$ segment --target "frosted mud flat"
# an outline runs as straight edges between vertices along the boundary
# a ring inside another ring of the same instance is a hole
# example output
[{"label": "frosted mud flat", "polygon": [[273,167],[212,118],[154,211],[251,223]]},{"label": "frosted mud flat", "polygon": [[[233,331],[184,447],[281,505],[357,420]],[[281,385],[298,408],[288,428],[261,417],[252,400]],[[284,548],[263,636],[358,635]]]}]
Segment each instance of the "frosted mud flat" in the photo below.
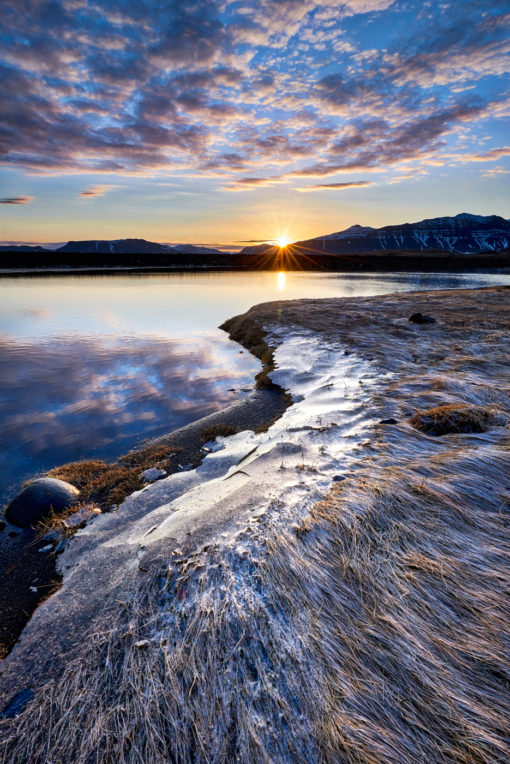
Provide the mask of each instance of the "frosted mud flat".
[{"label": "frosted mud flat", "polygon": [[[130,497],[117,515],[101,517],[78,535],[62,559],[64,586],[35,615],[5,666],[2,683],[9,693],[36,691],[18,720],[4,723],[7,760],[79,762],[104,761],[382,761],[506,761],[509,753],[503,722],[508,713],[508,598],[504,591],[508,562],[508,489],[500,478],[509,467],[508,428],[500,425],[483,434],[431,438],[413,429],[405,419],[416,407],[460,400],[496,406],[503,417],[509,413],[508,331],[509,291],[483,290],[469,293],[426,294],[361,300],[299,301],[258,306],[247,321],[263,323],[277,343],[275,379],[290,389],[296,402],[266,434],[242,433],[224,440],[196,471],[172,476]],[[409,312],[435,310],[438,325],[417,328],[407,324]],[[398,425],[379,424],[394,417]]]}]

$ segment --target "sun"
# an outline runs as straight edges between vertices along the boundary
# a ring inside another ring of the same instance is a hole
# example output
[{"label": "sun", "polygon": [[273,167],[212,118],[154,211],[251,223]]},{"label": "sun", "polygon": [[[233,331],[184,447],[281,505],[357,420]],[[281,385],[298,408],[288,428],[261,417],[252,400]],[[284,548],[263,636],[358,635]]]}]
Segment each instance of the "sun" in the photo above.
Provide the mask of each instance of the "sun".
[{"label": "sun", "polygon": [[286,247],[287,247],[290,242],[290,240],[285,236],[281,236],[276,239],[277,246],[282,249]]}]

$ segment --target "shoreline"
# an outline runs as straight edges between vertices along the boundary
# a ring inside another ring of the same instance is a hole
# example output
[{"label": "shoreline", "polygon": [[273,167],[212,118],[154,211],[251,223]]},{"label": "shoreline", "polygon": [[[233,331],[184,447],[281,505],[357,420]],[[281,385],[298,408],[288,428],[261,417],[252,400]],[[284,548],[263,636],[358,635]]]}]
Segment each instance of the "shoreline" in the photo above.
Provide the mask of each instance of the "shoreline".
[{"label": "shoreline", "polygon": [[58,260],[53,262],[54,252],[44,252],[44,259],[38,254],[27,256],[25,265],[18,266],[19,253],[1,253],[2,264],[13,258],[14,263],[0,268],[0,278],[16,276],[63,275],[91,275],[133,273],[245,272],[270,271],[296,271],[352,273],[377,272],[435,272],[454,273],[486,270],[495,272],[510,269],[510,255],[506,252],[473,254],[467,255],[449,252],[388,250],[383,252],[367,253],[337,254],[288,250],[268,255],[221,254],[217,255],[184,255],[171,258],[165,257],[163,262],[154,255],[118,255],[115,261],[108,263],[106,254],[88,253],[76,253],[67,256],[75,260],[75,264],[63,264]]},{"label": "shoreline", "polygon": [[[457,762],[506,760],[510,749],[502,730],[510,709],[504,683],[510,672],[507,650],[509,614],[505,591],[510,555],[505,514],[510,494],[500,477],[510,465],[509,287],[422,292],[351,299],[300,300],[262,304],[223,324],[235,340],[248,342],[265,330],[276,349],[272,381],[292,390],[294,403],[264,434],[244,433],[221,439],[222,450],[208,455],[197,470],[172,476],[127,499],[120,512],[101,516],[79,533],[61,558],[64,586],[36,612],[18,644],[1,666],[0,687],[5,708],[19,699],[20,716],[0,723],[7,756],[37,761],[58,756],[81,763],[98,751],[107,759],[131,762],[142,749],[147,760],[187,759],[194,750],[196,761],[265,761],[269,752],[278,761],[339,761],[356,755],[358,761],[444,762],[445,750]],[[420,430],[418,412],[458,406],[485,411],[488,425],[473,431],[453,430],[440,438]],[[408,321],[416,313],[434,320],[421,324]]]},{"label": "shoreline", "polygon": [[[114,471],[117,466],[127,463],[135,481],[132,491],[143,486],[135,477],[145,468],[159,465],[166,450],[165,468],[168,475],[178,473],[182,464],[189,470],[198,467],[205,455],[203,433],[207,431],[211,433],[226,434],[250,429],[259,430],[266,428],[286,409],[290,402],[284,391],[275,385],[265,389],[255,389],[250,394],[226,407],[162,436],[144,441],[125,455],[106,465]],[[23,629],[37,608],[60,587],[61,578],[57,572],[57,558],[55,550],[61,545],[58,537],[50,542],[54,549],[44,554],[37,551],[47,545],[43,534],[37,530],[19,528],[8,523],[2,511],[0,519],[4,526],[0,528],[0,567],[9,574],[0,580],[0,611],[3,615],[0,626],[0,663],[10,652],[18,640]],[[100,462],[83,460],[53,468],[34,477],[57,477],[86,490],[87,479],[83,477],[82,464],[104,464]],[[111,491],[108,495],[87,497],[87,501],[107,512],[113,501]],[[262,336],[257,338],[259,356],[270,351]],[[265,379],[264,365],[254,379]]]}]

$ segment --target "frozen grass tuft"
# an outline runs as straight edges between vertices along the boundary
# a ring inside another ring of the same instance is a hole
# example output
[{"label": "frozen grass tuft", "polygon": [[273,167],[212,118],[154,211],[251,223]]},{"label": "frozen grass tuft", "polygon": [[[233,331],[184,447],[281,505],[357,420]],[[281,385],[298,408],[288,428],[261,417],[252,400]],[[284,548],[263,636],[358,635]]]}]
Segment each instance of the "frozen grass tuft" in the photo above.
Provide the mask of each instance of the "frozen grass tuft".
[{"label": "frozen grass tuft", "polygon": [[120,504],[128,496],[144,487],[143,481],[140,477],[140,473],[146,469],[156,466],[167,471],[171,470],[174,465],[172,459],[178,449],[164,445],[150,444],[137,450],[133,450],[116,462],[108,464],[100,460],[87,460],[65,464],[46,472],[46,476],[60,479],[70,483],[80,490],[80,500],[85,503],[92,502],[98,505],[104,511],[112,505]]},{"label": "frozen grass tuft", "polygon": [[479,433],[487,431],[491,426],[504,423],[505,421],[495,408],[464,404],[447,404],[415,413],[409,421],[412,425],[426,434],[434,436],[441,436],[446,434]]}]

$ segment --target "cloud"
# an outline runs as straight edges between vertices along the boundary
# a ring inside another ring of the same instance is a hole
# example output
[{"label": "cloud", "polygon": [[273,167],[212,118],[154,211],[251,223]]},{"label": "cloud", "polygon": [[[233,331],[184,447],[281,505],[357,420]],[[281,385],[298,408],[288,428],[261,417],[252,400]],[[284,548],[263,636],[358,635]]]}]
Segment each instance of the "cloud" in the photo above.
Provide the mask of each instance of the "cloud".
[{"label": "cloud", "polygon": [[[3,56],[0,60],[0,162],[7,167],[27,168],[34,173],[188,174],[228,178],[228,191],[262,187],[285,177],[323,177],[340,172],[375,172],[406,159],[429,161],[448,149],[453,162],[477,153],[476,136],[470,145],[455,139],[458,128],[505,116],[503,76],[510,68],[504,1],[465,0],[460,11],[457,3],[424,3],[412,18],[412,4],[387,0],[198,0],[135,0],[27,0],[21,15],[16,0],[1,0]],[[95,185],[80,194],[85,198],[99,195]],[[234,177],[239,172],[260,181],[245,182]]]},{"label": "cloud", "polygon": [[0,204],[9,205],[24,205],[29,203],[33,201],[33,197],[29,196],[24,196],[20,197],[0,198]]},{"label": "cloud", "polygon": [[97,186],[99,187],[94,187],[90,189],[79,192],[82,197],[89,198],[93,197],[104,196],[107,190],[103,187]]},{"label": "cloud", "polygon": [[294,190],[301,192],[305,192],[327,190],[344,190],[349,188],[364,187],[374,185],[373,181],[353,181],[351,182],[339,182],[323,184],[318,184],[305,187],[299,187]]},{"label": "cloud", "polygon": [[500,167],[488,169],[483,172],[481,177],[488,179],[496,177],[503,175],[507,175],[510,174],[510,170],[505,169]]},{"label": "cloud", "polygon": [[119,188],[119,184],[114,185],[110,184],[108,185],[100,185],[94,186],[90,188],[79,192],[79,195],[87,199],[89,198],[100,197],[104,196],[110,191],[115,188]]},{"label": "cloud", "polygon": [[[370,121],[367,125],[367,129],[359,135],[359,142],[352,135],[348,140],[353,150],[346,152],[346,157],[339,161],[331,154],[326,162],[318,162],[288,174],[300,177],[314,176],[318,177],[330,175],[340,172],[384,168],[404,160],[424,158],[445,145],[444,136],[448,134],[454,125],[477,117],[484,109],[484,103],[463,101],[449,108],[435,110],[425,115],[421,115],[401,125],[394,127],[383,121]],[[338,144],[333,145],[334,154],[338,154]]]},{"label": "cloud", "polygon": [[463,159],[466,161],[471,161],[482,162],[493,161],[497,160],[506,156],[510,156],[510,147],[503,147],[499,148],[494,148],[484,152],[464,155]]},{"label": "cloud", "polygon": [[232,185],[223,186],[221,190],[232,191],[238,191],[249,190],[260,187],[270,186],[284,182],[284,180],[279,178],[247,177],[234,179],[234,184]]}]

